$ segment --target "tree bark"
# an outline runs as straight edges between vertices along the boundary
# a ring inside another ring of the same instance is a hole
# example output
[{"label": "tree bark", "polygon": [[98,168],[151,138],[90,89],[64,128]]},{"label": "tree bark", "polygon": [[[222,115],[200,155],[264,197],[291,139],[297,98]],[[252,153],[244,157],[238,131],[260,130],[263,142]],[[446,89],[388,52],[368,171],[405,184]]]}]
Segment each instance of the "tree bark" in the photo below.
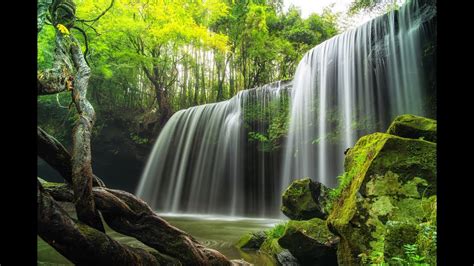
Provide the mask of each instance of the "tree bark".
[{"label": "tree bark", "polygon": [[[96,208],[101,212],[104,219],[111,228],[120,233],[134,237],[149,246],[162,253],[177,259],[183,264],[192,265],[230,265],[228,259],[217,251],[204,247],[190,235],[171,225],[161,218],[143,201],[131,194],[123,191],[110,189],[103,187],[93,187],[92,194]],[[42,182],[42,188],[57,201],[74,202],[75,192],[70,184],[64,184],[48,182]],[[63,151],[63,156],[58,156],[54,158],[55,163],[50,165],[54,168],[61,167],[66,169],[70,168],[71,160],[68,160],[67,151]],[[45,150],[53,150],[57,147],[63,147],[58,141],[51,137],[56,142],[50,141],[45,144],[53,147],[46,146]],[[49,136],[39,128],[40,136]],[[68,173],[66,170],[62,173]]]},{"label": "tree bark", "polygon": [[72,182],[74,191],[76,211],[79,220],[103,232],[104,230],[99,213],[95,210],[94,201],[92,195],[92,184],[93,176],[91,162],[91,148],[90,141],[92,128],[95,121],[95,113],[94,109],[86,97],[88,84],[90,76],[90,69],[86,62],[81,49],[80,44],[71,34],[70,37],[71,42],[70,51],[75,67],[77,71],[74,80],[73,101],[76,107],[79,117],[73,130],[73,144],[71,160],[72,176]]},{"label": "tree bark", "polygon": [[[71,156],[64,146],[57,140],[51,136],[38,126],[37,130],[37,134],[38,156],[44,160],[51,166],[58,171],[61,176],[70,184],[72,184],[72,179]],[[105,187],[105,185],[101,179],[94,175],[93,176],[93,186]]]},{"label": "tree bark", "polygon": [[[177,261],[167,257],[157,252],[143,249],[130,247],[119,243],[105,234],[79,221],[75,222],[53,199],[38,182],[37,195],[38,219],[38,235],[65,257],[75,264],[80,265],[149,265],[172,264],[176,265]],[[71,189],[69,197],[73,197]]]},{"label": "tree bark", "polygon": [[[101,212],[105,221],[111,228],[117,232],[134,237],[148,246],[153,248],[161,253],[177,259],[182,263],[186,265],[231,265],[231,262],[224,256],[215,250],[209,249],[202,245],[190,235],[179,229],[171,225],[160,217],[143,201],[131,194],[123,191],[104,188],[94,187],[93,193],[96,206]],[[73,200],[73,193],[68,185],[51,183],[44,183],[44,189],[56,200],[69,202]]]},{"label": "tree bark", "polygon": [[[38,182],[37,196],[38,212],[38,235],[75,264],[84,265],[158,265],[162,264],[213,265],[230,265],[231,263],[227,258],[218,252],[203,246],[188,234],[172,226],[157,216],[145,202],[126,192],[98,187],[92,187],[94,177],[91,164],[91,134],[95,119],[95,110],[87,99],[87,89],[91,72],[82,52],[79,42],[68,32],[57,30],[54,64],[52,69],[38,73],[38,94],[42,95],[72,90],[72,98],[79,116],[73,131],[73,145],[71,154],[55,139],[38,127],[38,141],[39,155],[43,158],[61,174],[69,184],[52,185],[46,182],[42,185]],[[73,0],[54,0],[49,9],[54,27],[60,24],[69,29],[75,24],[75,4]],[[106,235],[98,209],[102,211],[105,220],[115,231],[135,237],[157,251],[129,247],[121,244]],[[51,194],[59,200],[73,202],[79,222],[74,220],[52,199]],[[155,72],[154,77],[161,77]]]},{"label": "tree bark", "polygon": [[58,93],[74,89],[73,88],[73,68],[71,60],[69,54],[69,47],[67,37],[60,34],[56,34],[54,55],[53,62],[53,67],[45,71],[39,71],[37,77],[37,91],[38,95],[45,95]]}]

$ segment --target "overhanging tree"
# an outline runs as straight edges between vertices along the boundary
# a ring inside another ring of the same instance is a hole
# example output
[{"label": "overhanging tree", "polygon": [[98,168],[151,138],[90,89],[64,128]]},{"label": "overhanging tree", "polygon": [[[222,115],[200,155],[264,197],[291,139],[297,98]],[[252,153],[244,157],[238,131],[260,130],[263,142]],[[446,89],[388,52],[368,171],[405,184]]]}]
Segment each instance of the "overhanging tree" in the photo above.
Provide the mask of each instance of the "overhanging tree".
[{"label": "overhanging tree", "polygon": [[[42,129],[38,128],[38,154],[62,175],[66,184],[54,184],[38,179],[37,199],[38,213],[38,235],[75,264],[137,265],[182,264],[187,265],[231,265],[230,261],[217,251],[205,247],[188,234],[172,226],[155,214],[146,203],[127,192],[106,188],[102,181],[93,174],[91,163],[91,149],[90,138],[95,119],[94,108],[87,99],[87,92],[91,70],[84,56],[80,42],[76,39],[72,31],[77,20],[75,3],[71,0],[40,1],[38,25],[40,31],[45,23],[50,23],[56,30],[53,68],[38,72],[37,81],[38,96],[65,92],[71,94],[72,102],[78,114],[72,134],[73,138],[72,149],[69,153],[65,147]],[[132,236],[147,245],[150,249],[133,248],[118,242],[106,235],[100,215],[111,228],[120,233]],[[71,218],[56,201],[74,202],[78,220]],[[111,5],[95,19],[99,19],[112,6],[113,0]],[[95,21],[86,19],[81,22]],[[78,32],[84,32],[79,27]]]}]

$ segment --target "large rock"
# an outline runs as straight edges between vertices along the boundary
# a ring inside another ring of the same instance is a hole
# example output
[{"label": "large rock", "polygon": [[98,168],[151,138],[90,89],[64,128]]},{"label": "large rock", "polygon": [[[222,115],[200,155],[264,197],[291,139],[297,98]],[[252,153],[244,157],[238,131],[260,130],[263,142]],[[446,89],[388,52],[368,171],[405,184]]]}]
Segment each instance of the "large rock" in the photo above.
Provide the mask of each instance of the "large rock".
[{"label": "large rock", "polygon": [[[361,138],[351,150],[347,153],[345,161],[345,170],[351,179],[350,183],[341,193],[340,198],[336,201],[327,221],[330,230],[341,238],[338,249],[338,263],[342,265],[360,265],[370,263],[386,262],[392,257],[400,255],[401,250],[393,247],[402,247],[406,244],[413,244],[414,239],[419,239],[419,230],[413,230],[414,226],[434,224],[433,215],[436,211],[436,143],[420,139],[410,139],[383,133],[374,133]],[[402,234],[407,236],[394,243],[388,241],[386,246],[385,240],[396,239],[392,236]],[[402,227],[394,228],[400,222],[404,223]]]},{"label": "large rock", "polygon": [[405,114],[397,117],[392,123],[387,131],[388,134],[390,134],[406,138],[418,139],[421,138],[428,141],[436,142],[437,138],[437,121],[432,119],[427,118],[413,115],[409,114]]},{"label": "large rock", "polygon": [[293,181],[290,185],[284,192],[282,196],[282,202],[281,211],[288,217],[293,220],[306,220],[316,218],[326,219],[328,214],[326,210],[326,203],[330,189],[319,183],[313,181],[309,178],[304,178]]},{"label": "large rock", "polygon": [[274,264],[289,266],[298,266],[299,264],[297,260],[288,250],[283,248],[279,245],[278,240],[283,234],[286,228],[286,224],[282,223],[276,225],[272,228],[268,230],[245,234],[241,238],[235,246],[245,252],[247,250],[258,250],[258,251],[266,254],[271,261],[264,262],[265,265],[276,265]]},{"label": "large rock", "polygon": [[299,265],[298,261],[288,250],[281,247],[278,242],[279,238],[267,237],[264,242],[260,247],[260,251],[265,253],[269,255],[275,259],[279,266],[280,265],[292,265],[296,266]]},{"label": "large rock", "polygon": [[318,218],[315,218],[307,221],[289,221],[283,236],[278,241],[281,247],[288,249],[289,252],[294,255],[301,264],[302,265],[337,265],[336,249],[338,238],[329,231],[325,223],[325,221]]},{"label": "large rock", "polygon": [[266,239],[266,233],[262,231],[257,231],[259,232],[249,233],[241,237],[239,241],[237,242],[236,247],[237,247],[244,250],[258,250]]}]

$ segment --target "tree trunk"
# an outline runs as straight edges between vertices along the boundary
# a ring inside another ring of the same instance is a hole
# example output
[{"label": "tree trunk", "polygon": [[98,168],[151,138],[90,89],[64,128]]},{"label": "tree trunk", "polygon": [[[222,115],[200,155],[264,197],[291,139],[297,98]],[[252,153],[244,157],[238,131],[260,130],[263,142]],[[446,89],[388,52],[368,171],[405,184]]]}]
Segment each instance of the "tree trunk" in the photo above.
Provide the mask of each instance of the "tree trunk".
[{"label": "tree trunk", "polygon": [[[38,127],[37,130],[38,155],[50,165],[57,170],[64,179],[70,184],[72,184],[72,175],[71,160],[71,156],[64,146],[58,141],[53,137],[48,134],[42,129]],[[103,187],[106,185],[98,177],[94,175],[93,186],[98,186]]]},{"label": "tree trunk", "polygon": [[99,214],[95,209],[94,202],[92,195],[92,185],[93,175],[91,163],[91,146],[90,141],[93,125],[95,121],[95,113],[94,109],[86,97],[88,84],[90,76],[90,69],[86,62],[79,43],[71,34],[70,38],[72,42],[71,47],[71,53],[75,66],[77,70],[74,81],[73,100],[77,110],[79,117],[73,130],[73,138],[72,142],[73,146],[71,159],[72,175],[72,180],[74,191],[76,211],[79,220],[103,232],[104,230]]}]

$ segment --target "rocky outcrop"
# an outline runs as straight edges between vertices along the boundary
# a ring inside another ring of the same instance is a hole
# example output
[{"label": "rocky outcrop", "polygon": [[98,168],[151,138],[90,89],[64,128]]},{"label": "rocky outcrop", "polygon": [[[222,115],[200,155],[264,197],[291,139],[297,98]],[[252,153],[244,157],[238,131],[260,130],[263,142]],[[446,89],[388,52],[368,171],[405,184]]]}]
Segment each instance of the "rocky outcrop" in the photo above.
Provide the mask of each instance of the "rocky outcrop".
[{"label": "rocky outcrop", "polygon": [[425,140],[433,138],[425,134],[422,139],[419,130],[417,134],[400,133],[405,131],[396,129],[403,121],[415,121],[404,119],[411,116],[402,116],[395,120],[388,132],[413,137],[414,139],[402,137],[384,133],[376,133],[361,137],[354,147],[347,153],[345,161],[345,171],[351,180],[348,186],[343,189],[327,220],[328,225],[331,231],[341,237],[338,249],[338,264],[343,265],[356,265],[385,262],[390,263],[392,258],[399,257],[404,255],[406,245],[417,245],[419,253],[427,252],[426,259],[435,258],[433,251],[435,243],[424,232],[428,227],[432,232],[436,225],[436,143]]},{"label": "rocky outcrop", "polygon": [[288,249],[289,252],[294,255],[301,264],[302,265],[337,265],[336,250],[338,238],[329,231],[325,223],[325,221],[318,218],[314,218],[307,221],[289,221],[283,236],[279,238],[278,242],[281,247]]},{"label": "rocky outcrop", "polygon": [[293,220],[306,220],[316,218],[326,219],[328,214],[326,206],[330,189],[320,183],[312,181],[310,178],[304,178],[293,181],[285,191],[282,196],[282,202],[281,211],[288,217]]},{"label": "rocky outcrop", "polygon": [[437,138],[437,121],[432,119],[427,118],[413,115],[409,114],[405,114],[397,117],[390,126],[387,131],[388,134],[394,135],[406,138],[418,139],[420,138],[432,142],[436,142]]},{"label": "rocky outcrop", "polygon": [[241,237],[236,246],[237,247],[244,250],[258,250],[266,239],[266,233],[262,231],[257,231],[259,232],[249,233]]}]

